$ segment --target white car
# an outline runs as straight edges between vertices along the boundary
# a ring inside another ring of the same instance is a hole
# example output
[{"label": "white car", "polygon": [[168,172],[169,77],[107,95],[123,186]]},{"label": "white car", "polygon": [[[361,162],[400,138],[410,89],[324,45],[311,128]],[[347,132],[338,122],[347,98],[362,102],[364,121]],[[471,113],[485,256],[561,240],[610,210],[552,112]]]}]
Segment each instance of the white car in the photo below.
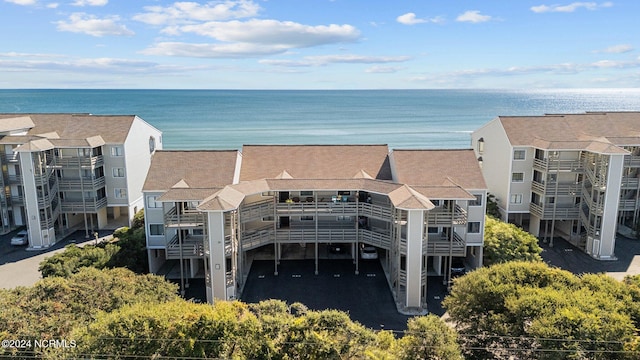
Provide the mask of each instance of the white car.
[{"label": "white car", "polygon": [[361,258],[364,260],[373,260],[378,259],[378,253],[376,248],[372,246],[366,246],[361,248]]},{"label": "white car", "polygon": [[11,240],[11,245],[17,246],[20,245],[24,245],[28,244],[28,234],[27,230],[20,230]]}]

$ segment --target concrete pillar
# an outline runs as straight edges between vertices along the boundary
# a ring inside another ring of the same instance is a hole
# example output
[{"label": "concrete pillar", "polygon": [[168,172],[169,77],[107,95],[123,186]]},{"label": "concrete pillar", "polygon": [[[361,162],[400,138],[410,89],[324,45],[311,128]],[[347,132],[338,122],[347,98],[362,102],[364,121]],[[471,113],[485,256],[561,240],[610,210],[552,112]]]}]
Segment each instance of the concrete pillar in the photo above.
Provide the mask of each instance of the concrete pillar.
[{"label": "concrete pillar", "polygon": [[422,304],[421,292],[422,284],[422,241],[424,233],[424,210],[407,210],[407,245],[406,268],[407,281],[406,288],[406,307],[419,308]]},{"label": "concrete pillar", "polygon": [[224,213],[221,211],[212,211],[207,212],[208,220],[208,238],[210,250],[209,254],[210,274],[213,301],[218,300],[227,300],[226,273],[226,262],[224,238],[225,238],[224,229]]},{"label": "concrete pillar", "polygon": [[601,259],[615,259],[614,250],[615,252],[615,244],[617,225],[617,219],[623,170],[624,154],[618,155],[610,155],[609,160],[605,198],[603,204],[603,210],[600,237],[599,250],[596,242],[594,244],[593,255]]},{"label": "concrete pillar", "polygon": [[19,155],[22,178],[24,205],[27,218],[25,222],[27,226],[29,234],[29,249],[41,249],[49,245],[43,242],[43,238],[40,229],[41,227],[39,215],[37,190],[36,187],[37,185],[34,177],[36,173],[36,169],[34,167],[32,157],[32,153],[26,152],[21,152]]}]

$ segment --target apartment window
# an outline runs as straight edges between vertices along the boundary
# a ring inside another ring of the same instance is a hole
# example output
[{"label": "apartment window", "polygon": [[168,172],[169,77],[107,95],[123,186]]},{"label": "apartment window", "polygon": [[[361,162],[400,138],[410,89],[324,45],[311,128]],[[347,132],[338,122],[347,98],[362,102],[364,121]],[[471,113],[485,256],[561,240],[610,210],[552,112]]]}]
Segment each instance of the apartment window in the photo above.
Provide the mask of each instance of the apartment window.
[{"label": "apartment window", "polygon": [[152,153],[154,152],[156,147],[156,143],[155,138],[151,136],[149,139],[149,149],[150,153]]},{"label": "apartment window", "polygon": [[484,150],[484,140],[485,139],[481,138],[477,141],[477,151],[479,154],[483,154]]},{"label": "apartment window", "polygon": [[439,228],[437,227],[428,227],[427,232],[431,234],[435,234],[439,232]]},{"label": "apartment window", "polygon": [[515,172],[517,173],[512,173],[512,182],[523,182],[524,180],[524,173],[520,172]]},{"label": "apartment window", "polygon": [[342,216],[337,216],[337,221],[351,221],[351,216],[347,216],[341,215]]},{"label": "apartment window", "polygon": [[111,156],[118,157],[123,156],[123,148],[120,146],[113,146],[111,149]]},{"label": "apartment window", "polygon": [[523,199],[523,195],[521,194],[512,194],[510,197],[510,203],[513,204],[521,204]]},{"label": "apartment window", "polygon": [[115,189],[114,190],[114,197],[120,199],[126,198],[127,197],[127,193],[126,189],[122,188],[117,188]]},{"label": "apartment window", "polygon": [[514,160],[525,160],[526,156],[526,150],[514,150],[513,157]]},{"label": "apartment window", "polygon": [[262,217],[262,221],[265,222],[272,222],[274,221],[274,217],[272,216],[264,216],[266,217]]},{"label": "apartment window", "polygon": [[305,196],[310,197],[308,196],[313,196],[313,191],[300,191],[300,196]]},{"label": "apartment window", "polygon": [[314,219],[314,217],[312,216],[301,216],[300,219],[302,221],[313,221]]},{"label": "apartment window", "polygon": [[437,200],[431,199],[430,200],[434,205],[435,206],[440,206],[441,202],[440,200],[436,199]]},{"label": "apartment window", "polygon": [[125,177],[125,169],[123,168],[114,168],[112,169],[113,177],[116,178],[121,178]]},{"label": "apartment window", "polygon": [[160,208],[162,207],[162,203],[158,201],[157,201],[160,196],[158,195],[154,195],[152,196],[147,196],[147,207],[150,208]]},{"label": "apartment window", "polygon": [[469,206],[481,206],[482,204],[482,195],[473,195],[477,198],[474,200],[469,201]]},{"label": "apartment window", "polygon": [[480,233],[480,222],[469,222],[467,232],[470,233]]},{"label": "apartment window", "polygon": [[149,227],[150,235],[153,236],[159,236],[164,235],[164,228],[163,224],[150,224]]}]

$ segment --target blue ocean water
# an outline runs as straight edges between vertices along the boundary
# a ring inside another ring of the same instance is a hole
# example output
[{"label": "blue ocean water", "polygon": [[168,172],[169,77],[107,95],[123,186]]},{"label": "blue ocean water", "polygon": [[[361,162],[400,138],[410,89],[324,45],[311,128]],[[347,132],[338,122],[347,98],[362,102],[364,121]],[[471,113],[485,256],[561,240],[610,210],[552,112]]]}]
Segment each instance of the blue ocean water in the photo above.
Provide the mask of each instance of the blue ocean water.
[{"label": "blue ocean water", "polygon": [[59,112],[137,115],[164,132],[164,149],[234,149],[246,144],[388,144],[393,148],[466,148],[470,146],[470,133],[495,117],[501,115],[541,115],[547,113],[579,113],[587,111],[640,111],[640,89],[584,89],[574,90],[336,90],[277,91],[273,90],[0,90],[0,113]]}]

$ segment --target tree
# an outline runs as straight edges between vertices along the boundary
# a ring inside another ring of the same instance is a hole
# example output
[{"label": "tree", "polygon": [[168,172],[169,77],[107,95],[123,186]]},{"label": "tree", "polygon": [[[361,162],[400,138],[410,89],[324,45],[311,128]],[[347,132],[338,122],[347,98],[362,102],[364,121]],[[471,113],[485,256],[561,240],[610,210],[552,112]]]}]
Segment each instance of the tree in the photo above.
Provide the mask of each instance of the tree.
[{"label": "tree", "polygon": [[483,251],[484,257],[484,264],[488,266],[509,261],[542,261],[541,255],[542,249],[538,244],[537,238],[513,224],[507,223],[491,217],[485,217],[484,240],[484,247]]},{"label": "tree", "polygon": [[637,291],[631,287],[608,276],[592,274],[577,276],[563,270],[552,268],[541,262],[510,262],[479,269],[456,280],[450,294],[443,303],[458,331],[468,359],[497,359],[520,358],[553,359],[610,359],[613,353],[616,359],[637,359],[640,355],[637,351],[639,310],[637,303],[640,298]]},{"label": "tree", "polygon": [[196,304],[182,300],[148,306],[138,304],[109,313],[101,313],[90,326],[78,329],[74,336],[78,343],[77,354],[110,354],[114,356],[165,357],[192,357],[250,359],[330,359],[357,358],[372,350],[379,338],[373,332],[350,320],[347,314],[336,310],[310,311],[299,305],[288,307],[284,302],[272,300],[253,305],[236,302],[219,301],[212,306],[205,304]]},{"label": "tree", "polygon": [[438,317],[434,315],[412,318],[408,322],[408,327],[404,335],[399,341],[399,358],[409,360],[425,359],[426,360],[459,360],[463,359],[457,340],[457,333]]},{"label": "tree", "polygon": [[87,245],[83,247],[78,247],[74,243],[66,246],[64,251],[47,258],[40,263],[39,270],[43,277],[57,276],[68,277],[76,273],[83,267],[92,267],[97,269],[101,269],[105,268],[115,253],[121,249],[117,246],[112,244],[106,244],[102,246]]},{"label": "tree", "polygon": [[486,213],[487,215],[492,217],[496,219],[500,219],[502,215],[501,214],[499,209],[498,200],[495,196],[495,195],[489,193],[487,194]]},{"label": "tree", "polygon": [[177,299],[177,286],[156,275],[137,275],[125,269],[98,270],[94,268],[83,268],[68,277],[48,277],[39,281],[33,287],[20,287],[10,290],[0,290],[0,339],[70,339],[70,332],[75,327],[85,327],[101,312],[109,312],[127,305],[139,303],[146,305]]}]

